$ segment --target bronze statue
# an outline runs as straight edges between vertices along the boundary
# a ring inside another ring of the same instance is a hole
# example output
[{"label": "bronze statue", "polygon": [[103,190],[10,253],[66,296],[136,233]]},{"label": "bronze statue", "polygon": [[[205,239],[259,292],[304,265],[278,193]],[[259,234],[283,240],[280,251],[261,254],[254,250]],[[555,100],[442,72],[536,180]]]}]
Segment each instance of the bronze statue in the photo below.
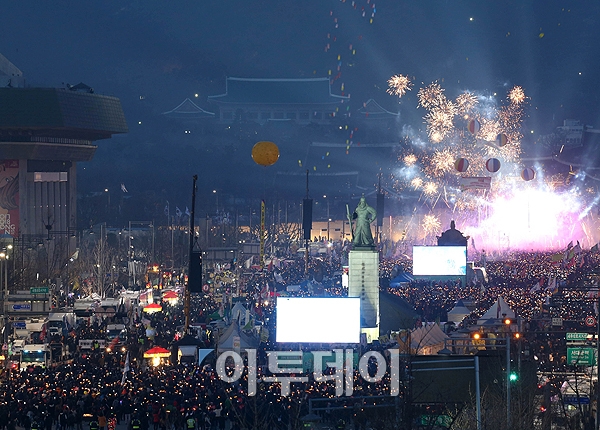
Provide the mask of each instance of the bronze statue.
[{"label": "bronze statue", "polygon": [[368,205],[363,194],[354,212],[351,217],[349,215],[349,220],[353,236],[353,245],[356,247],[374,247],[374,241],[370,224],[376,220],[376,210]]}]

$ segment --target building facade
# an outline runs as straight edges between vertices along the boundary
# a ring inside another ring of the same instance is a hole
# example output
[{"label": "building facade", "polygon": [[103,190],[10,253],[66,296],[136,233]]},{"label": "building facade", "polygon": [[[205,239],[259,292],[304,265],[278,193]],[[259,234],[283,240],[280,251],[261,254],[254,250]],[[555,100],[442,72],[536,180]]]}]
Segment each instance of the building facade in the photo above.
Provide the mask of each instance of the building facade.
[{"label": "building facade", "polygon": [[[118,98],[94,94],[92,89],[84,85],[65,88],[20,88],[8,87],[0,88],[0,236],[4,242],[11,241],[15,261],[21,264],[22,280],[11,285],[37,284],[44,275],[49,279],[53,267],[59,267],[75,248],[77,180],[76,166],[79,161],[91,161],[97,148],[95,141],[109,138],[114,134],[128,131],[123,111]],[[45,259],[45,274],[36,266],[37,273],[28,275],[36,279],[23,279],[30,251],[43,249],[42,258],[39,251],[33,259]]]},{"label": "building facade", "polygon": [[229,124],[237,121],[252,122],[263,124],[273,121],[290,122],[301,124],[327,124],[342,110],[342,104],[349,102],[349,97],[332,94],[329,78],[296,79],[264,79],[227,77],[226,82],[226,90],[224,94],[209,96],[208,100],[215,103],[219,107],[218,120],[222,123]]}]

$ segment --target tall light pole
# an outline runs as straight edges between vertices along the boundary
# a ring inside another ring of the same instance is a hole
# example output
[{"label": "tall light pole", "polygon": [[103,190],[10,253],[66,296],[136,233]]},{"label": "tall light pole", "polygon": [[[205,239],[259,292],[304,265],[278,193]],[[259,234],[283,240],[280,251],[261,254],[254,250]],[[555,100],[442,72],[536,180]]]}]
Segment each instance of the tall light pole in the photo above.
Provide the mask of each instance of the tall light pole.
[{"label": "tall light pole", "polygon": [[330,207],[329,200],[327,197],[327,195],[323,195],[323,198],[326,199],[327,207],[327,240],[329,243],[330,239],[330,224],[331,220],[330,215]]},{"label": "tall light pole", "polygon": [[0,250],[0,280],[3,289],[5,300],[8,294],[7,273],[7,263],[8,255],[5,249]]},{"label": "tall light pole", "polygon": [[[188,333],[190,322],[190,307],[191,297],[190,284],[192,268],[192,260],[194,257],[195,229],[194,219],[195,217],[195,206],[198,176],[193,174],[192,206],[191,208],[190,221],[189,244],[188,276],[188,282],[185,287],[184,298],[185,331],[186,335]],[[200,272],[200,283],[202,275]]]},{"label": "tall light pole", "polygon": [[133,283],[135,284],[136,281],[135,276],[135,271],[132,267],[132,257],[134,257],[134,247],[132,244],[133,235],[132,237],[132,225],[138,225],[147,226],[152,228],[152,238],[151,259],[154,260],[154,248],[155,236],[154,225],[152,221],[129,221],[128,226],[128,268],[130,281],[133,276]]}]

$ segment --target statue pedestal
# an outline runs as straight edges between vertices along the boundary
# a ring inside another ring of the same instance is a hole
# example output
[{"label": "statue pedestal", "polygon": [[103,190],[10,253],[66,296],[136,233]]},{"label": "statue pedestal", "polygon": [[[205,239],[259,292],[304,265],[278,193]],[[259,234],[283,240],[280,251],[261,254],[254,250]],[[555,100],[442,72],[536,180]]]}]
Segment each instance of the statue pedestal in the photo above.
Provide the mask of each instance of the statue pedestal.
[{"label": "statue pedestal", "polygon": [[379,257],[378,252],[369,248],[362,249],[358,248],[349,252],[349,260],[348,297],[360,297],[361,301],[361,332],[367,334],[367,340],[369,343],[379,338]]}]

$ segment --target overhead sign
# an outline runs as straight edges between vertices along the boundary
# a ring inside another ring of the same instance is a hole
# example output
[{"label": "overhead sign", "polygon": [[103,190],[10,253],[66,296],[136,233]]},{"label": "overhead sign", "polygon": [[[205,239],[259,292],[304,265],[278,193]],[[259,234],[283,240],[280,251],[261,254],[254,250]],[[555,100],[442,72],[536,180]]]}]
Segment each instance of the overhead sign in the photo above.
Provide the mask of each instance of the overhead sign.
[{"label": "overhead sign", "polygon": [[31,305],[29,304],[15,304],[11,306],[14,311],[23,310],[31,310]]},{"label": "overhead sign", "polygon": [[566,404],[576,405],[581,404],[581,405],[586,404],[586,405],[590,404],[590,399],[588,396],[584,396],[570,395],[563,395],[563,402]]},{"label": "overhead sign", "polygon": [[591,366],[595,365],[595,348],[588,348],[582,347],[580,348],[567,348],[567,360],[568,364],[574,365]]},{"label": "overhead sign", "polygon": [[567,333],[566,334],[566,340],[569,341],[576,341],[587,340],[593,338],[592,334],[576,332],[569,332]]},{"label": "overhead sign", "polygon": [[49,288],[47,287],[31,287],[30,290],[30,294],[48,294],[49,292]]}]

